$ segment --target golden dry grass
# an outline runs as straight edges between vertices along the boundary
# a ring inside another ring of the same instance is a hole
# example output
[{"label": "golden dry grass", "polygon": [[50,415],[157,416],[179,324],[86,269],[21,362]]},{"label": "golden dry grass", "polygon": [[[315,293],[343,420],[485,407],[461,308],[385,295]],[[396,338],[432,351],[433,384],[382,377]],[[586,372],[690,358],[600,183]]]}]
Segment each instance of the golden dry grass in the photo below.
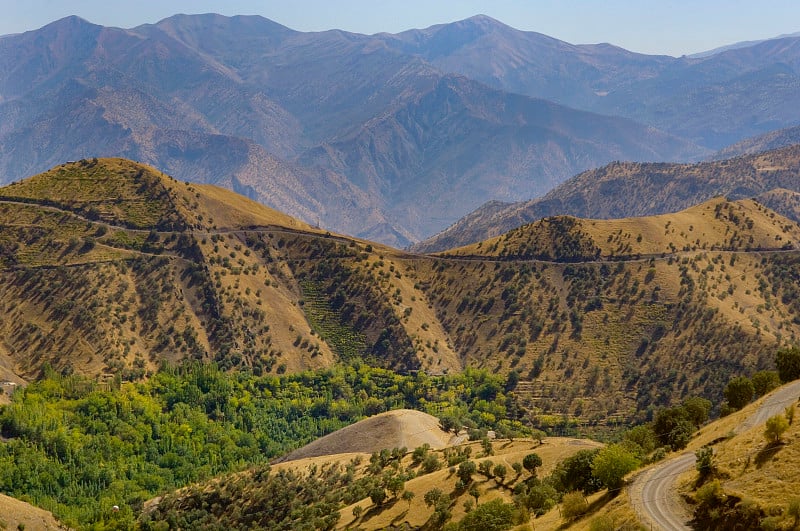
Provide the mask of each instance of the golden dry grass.
[{"label": "golden dry grass", "polygon": [[190,194],[195,188],[200,195],[200,213],[213,220],[213,224],[220,228],[238,228],[252,226],[279,226],[311,232],[323,232],[303,222],[226,189],[211,185],[196,184],[188,186],[192,190],[185,190]]},{"label": "golden dry grass", "polygon": [[[425,506],[424,494],[437,487],[451,497],[452,521],[458,521],[465,516],[464,501],[475,500],[466,492],[458,494],[455,490],[456,476],[446,468],[420,476],[406,482],[405,489],[416,494],[410,504],[401,500],[387,500],[382,508],[375,509],[370,499],[365,499],[344,508],[340,511],[339,529],[355,528],[367,530],[385,528],[391,525],[398,526],[406,524],[414,528],[424,525],[433,513],[433,508]],[[512,500],[513,486],[530,476],[526,470],[518,477],[512,469],[513,463],[520,462],[528,453],[535,452],[542,458],[543,464],[536,473],[542,477],[548,475],[559,462],[583,449],[601,447],[599,443],[590,440],[554,437],[545,439],[541,445],[529,439],[516,439],[512,442],[505,440],[494,441],[494,455],[480,458],[481,448],[480,442],[470,442],[458,447],[469,446],[472,450],[472,460],[478,464],[487,460],[495,464],[504,464],[509,472],[502,486],[496,479],[488,479],[477,473],[472,476],[480,492],[479,503],[483,503],[499,498],[510,504]],[[363,514],[357,521],[353,516],[353,508],[357,505],[363,507]],[[539,524],[541,519],[536,519],[536,529],[547,529]],[[410,459],[408,455],[403,462],[404,467],[410,465]]]},{"label": "golden dry grass", "polygon": [[[800,489],[800,426],[796,422],[783,437],[784,443],[774,454],[767,447],[764,437],[764,424],[760,424],[738,434],[733,434],[746,419],[756,412],[767,397],[762,397],[738,411],[709,423],[696,432],[686,448],[665,457],[667,459],[688,452],[694,452],[705,446],[713,445],[716,465],[726,493],[755,502],[766,511],[778,509],[784,510],[792,499],[797,497]],[[606,517],[617,527],[624,525],[638,525],[638,520],[626,491],[595,511],[564,528],[579,531],[589,530],[593,520]],[[698,472],[692,468],[676,478],[677,492],[690,497],[696,486]],[[560,525],[558,517],[552,511],[542,518],[543,529],[552,529]],[[659,463],[655,463],[633,473],[634,476]],[[590,502],[604,494],[599,493],[590,498]]]},{"label": "golden dry grass", "polygon": [[[726,418],[712,424],[692,445],[693,450],[704,442],[718,441],[714,446],[714,463],[717,470],[715,477],[719,478],[725,493],[756,504],[767,514],[785,514],[790,503],[797,500],[800,492],[800,424],[794,421],[782,437],[781,445],[770,445],[764,435],[765,427],[763,423],[733,435],[731,431],[737,422],[742,420],[762,402],[763,398],[737,414],[738,418],[730,419]],[[693,470],[678,479],[685,493],[694,490],[697,474]],[[786,529],[790,522],[791,518],[782,524]]]},{"label": "golden dry grass", "polygon": [[0,494],[0,529],[10,529],[8,530],[24,529],[27,531],[39,531],[64,530],[68,528],[57,521],[50,512],[42,510],[22,501]]},{"label": "golden dry grass", "polygon": [[[800,226],[751,200],[729,201],[719,197],[679,212],[653,216],[604,220],[574,219],[577,225],[573,230],[575,234],[580,234],[600,249],[600,257],[639,256],[654,256],[701,250],[779,249],[785,246],[800,247]],[[489,240],[449,251],[446,255],[477,255],[488,256],[553,253],[547,247],[551,242],[536,237],[536,233],[560,218],[553,218],[538,221]],[[522,245],[528,245],[527,250],[521,251]]]},{"label": "golden dry grass", "polygon": [[350,425],[318,439],[284,456],[280,461],[289,461],[345,453],[356,453],[369,454],[385,449],[402,448],[412,449],[427,444],[434,449],[440,449],[452,445],[458,438],[454,434],[445,432],[440,427],[439,421],[436,417],[419,411],[407,409],[398,409],[375,415]]}]

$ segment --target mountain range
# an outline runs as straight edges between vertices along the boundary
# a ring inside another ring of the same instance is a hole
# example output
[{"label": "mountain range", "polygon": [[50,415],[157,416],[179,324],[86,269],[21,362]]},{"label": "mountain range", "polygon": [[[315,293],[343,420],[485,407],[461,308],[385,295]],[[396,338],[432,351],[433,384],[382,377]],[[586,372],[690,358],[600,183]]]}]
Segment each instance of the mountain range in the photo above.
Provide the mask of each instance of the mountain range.
[{"label": "mountain range", "polygon": [[395,34],[360,35],[336,30],[312,33],[297,32],[259,16],[176,15],[158,23],[128,29],[101,27],[71,16],[34,31],[0,37],[0,182],[11,182],[69,160],[105,156],[121,156],[155,165],[180,180],[221,185],[316,225],[402,247],[438,232],[488,200],[519,201],[542,195],[574,174],[617,160],[652,161],[696,161],[735,141],[797,123],[797,37],[776,39],[699,58],[646,56],[608,45],[573,45],[536,33],[518,31],[486,16]]}]

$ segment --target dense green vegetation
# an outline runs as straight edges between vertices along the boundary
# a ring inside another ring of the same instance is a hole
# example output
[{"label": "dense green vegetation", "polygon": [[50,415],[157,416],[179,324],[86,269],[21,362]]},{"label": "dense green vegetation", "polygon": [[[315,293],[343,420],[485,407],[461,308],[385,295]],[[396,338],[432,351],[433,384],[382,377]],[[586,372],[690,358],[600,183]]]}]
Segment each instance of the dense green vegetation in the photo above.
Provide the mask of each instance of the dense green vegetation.
[{"label": "dense green vegetation", "polygon": [[[402,375],[364,365],[341,366],[328,370],[281,376],[254,376],[246,372],[226,373],[213,366],[193,363],[176,368],[165,367],[147,381],[136,383],[113,382],[103,385],[78,376],[62,376],[49,371],[46,378],[14,393],[11,404],[0,408],[0,431],[6,440],[0,443],[0,491],[50,510],[67,523],[77,527],[131,527],[145,500],[156,494],[224,473],[261,463],[369,415],[396,408],[413,408],[454,419],[476,429],[499,428],[507,431],[526,432],[521,423],[514,420],[513,401],[503,393],[505,380],[486,371],[470,370],[451,376]],[[110,510],[115,504],[121,508],[117,513]]]}]

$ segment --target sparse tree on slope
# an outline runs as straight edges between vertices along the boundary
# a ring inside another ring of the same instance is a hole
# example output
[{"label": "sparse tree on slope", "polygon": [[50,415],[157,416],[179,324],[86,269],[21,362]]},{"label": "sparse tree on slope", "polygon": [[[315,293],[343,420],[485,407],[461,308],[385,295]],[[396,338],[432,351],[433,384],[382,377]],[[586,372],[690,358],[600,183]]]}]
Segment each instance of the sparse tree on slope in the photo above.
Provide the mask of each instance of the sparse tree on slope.
[{"label": "sparse tree on slope", "polygon": [[594,459],[592,463],[592,472],[596,478],[600,480],[608,489],[617,489],[622,486],[624,476],[628,473],[636,469],[640,464],[638,459],[619,444],[612,444],[601,450]]},{"label": "sparse tree on slope", "polygon": [[775,415],[767,420],[764,435],[768,443],[772,445],[780,444],[782,435],[789,429],[789,423],[784,415]]},{"label": "sparse tree on slope", "polygon": [[730,406],[737,410],[742,408],[752,400],[754,393],[754,387],[752,382],[749,378],[741,376],[733,379],[729,382],[724,391],[724,395]]},{"label": "sparse tree on slope", "polygon": [[776,363],[780,379],[784,383],[792,381],[800,378],[800,347],[793,347],[779,350],[776,355]]}]

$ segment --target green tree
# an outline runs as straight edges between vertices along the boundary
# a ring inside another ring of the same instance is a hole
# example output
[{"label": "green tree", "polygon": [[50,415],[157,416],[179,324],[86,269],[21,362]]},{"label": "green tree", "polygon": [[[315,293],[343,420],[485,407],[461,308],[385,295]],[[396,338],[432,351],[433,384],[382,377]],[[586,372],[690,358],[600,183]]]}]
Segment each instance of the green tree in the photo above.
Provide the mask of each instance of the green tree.
[{"label": "green tree", "polygon": [[526,455],[523,459],[522,464],[525,469],[531,473],[531,475],[536,476],[536,469],[542,465],[542,460],[540,456],[536,453],[532,453]]},{"label": "green tree", "polygon": [[609,489],[616,489],[622,486],[624,476],[628,473],[636,469],[640,464],[638,459],[619,444],[612,444],[602,449],[593,460],[592,465],[592,472],[595,477],[600,480],[603,485]]},{"label": "green tree", "polygon": [[491,441],[488,437],[484,437],[481,439],[481,443],[483,451],[483,456],[490,456],[494,454],[493,446]]},{"label": "green tree", "polygon": [[507,474],[507,468],[504,464],[500,463],[493,467],[493,473],[495,477],[498,481],[498,483],[502,485],[504,481]]},{"label": "green tree", "polygon": [[688,443],[695,429],[694,424],[689,420],[688,415],[684,408],[680,407],[672,407],[659,410],[656,414],[652,427],[655,434],[660,444],[664,446],[668,446],[673,450],[678,450],[684,448]]},{"label": "green tree", "polygon": [[781,383],[779,374],[775,371],[769,371],[765,370],[756,372],[751,379],[754,387],[755,396],[763,396],[779,386]]},{"label": "green tree", "polygon": [[688,397],[683,403],[682,407],[686,411],[687,417],[697,428],[708,420],[708,416],[712,406],[711,401],[700,397]]},{"label": "green tree", "polygon": [[642,454],[647,455],[654,451],[658,442],[651,426],[645,424],[643,425],[635,426],[627,431],[624,436],[624,439],[637,445],[641,450]]},{"label": "green tree", "polygon": [[405,490],[402,494],[402,499],[408,503],[408,504],[409,510],[411,505],[411,504],[415,496],[415,493],[411,491]]},{"label": "green tree", "polygon": [[372,488],[370,492],[370,499],[376,506],[380,506],[385,500],[387,498],[385,489],[381,486],[377,486]]},{"label": "green tree", "polygon": [[477,473],[477,467],[475,463],[471,460],[467,460],[460,463],[458,469],[457,474],[459,478],[465,485],[469,484],[472,480],[472,474]]},{"label": "green tree", "polygon": [[545,514],[556,505],[558,498],[558,493],[554,487],[546,483],[541,483],[531,486],[524,498],[524,505],[538,516]]},{"label": "green tree", "polygon": [[479,462],[478,469],[480,473],[488,478],[492,478],[492,471],[493,463],[490,459]]},{"label": "green tree", "polygon": [[780,379],[784,383],[792,381],[800,378],[800,347],[793,347],[779,350],[776,355],[776,364]]},{"label": "green tree", "polygon": [[748,377],[740,376],[729,381],[724,391],[724,395],[730,406],[738,410],[750,403],[753,398],[754,392],[754,387],[752,382]]},{"label": "green tree", "polygon": [[508,374],[505,385],[504,389],[506,393],[513,391],[516,387],[520,379],[519,371],[515,370],[511,370]]},{"label": "green tree", "polygon": [[434,506],[434,511],[429,521],[434,528],[441,528],[451,517],[450,507],[448,498],[444,497],[439,500],[439,502]]},{"label": "green tree", "polygon": [[352,512],[353,517],[356,519],[360,518],[360,517],[363,513],[363,507],[359,505],[357,505],[353,507]]},{"label": "green tree", "polygon": [[387,479],[386,483],[386,487],[389,492],[395,497],[404,489],[405,482],[402,477],[398,475],[393,475]]},{"label": "green tree", "polygon": [[426,443],[421,446],[414,449],[412,453],[412,461],[414,464],[418,464],[422,463],[425,458],[428,454],[431,448],[429,444]]},{"label": "green tree", "polygon": [[590,494],[599,490],[603,486],[599,479],[594,476],[592,469],[592,464],[599,450],[586,450],[577,451],[574,455],[567,458],[557,465],[550,477],[550,480],[555,488],[561,492],[567,492],[579,490],[585,494]]},{"label": "green tree", "polygon": [[422,468],[424,473],[429,473],[433,472],[437,470],[442,466],[436,454],[432,453],[428,453],[425,457],[422,463]]},{"label": "green tree", "polygon": [[425,503],[428,507],[434,506],[443,498],[444,494],[442,490],[438,488],[433,488],[425,493],[423,498]]},{"label": "green tree", "polygon": [[520,515],[513,504],[504,503],[502,499],[496,499],[489,502],[479,505],[462,519],[458,526],[458,531],[504,531],[511,528],[519,521]]},{"label": "green tree", "polygon": [[461,424],[458,418],[449,415],[445,415],[440,418],[440,425],[442,429],[446,432],[452,431],[457,432]]},{"label": "green tree", "polygon": [[784,415],[775,415],[767,420],[765,427],[764,436],[767,442],[772,445],[780,444],[782,436],[789,428],[789,423]]},{"label": "green tree", "polygon": [[538,445],[542,445],[542,440],[546,437],[546,433],[540,430],[533,430],[531,434],[531,438],[535,441],[536,441]]}]

